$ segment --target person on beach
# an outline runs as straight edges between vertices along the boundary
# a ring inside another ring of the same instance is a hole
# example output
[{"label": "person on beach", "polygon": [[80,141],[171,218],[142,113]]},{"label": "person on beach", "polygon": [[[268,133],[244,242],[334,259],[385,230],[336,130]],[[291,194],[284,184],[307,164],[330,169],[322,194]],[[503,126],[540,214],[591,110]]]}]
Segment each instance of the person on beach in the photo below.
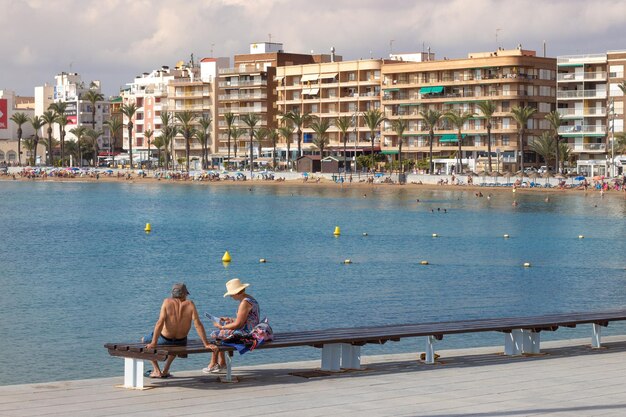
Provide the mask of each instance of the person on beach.
[{"label": "person on beach", "polygon": [[[187,343],[187,336],[190,330],[192,322],[205,347],[211,349],[216,349],[216,347],[207,341],[206,333],[204,327],[199,318],[195,305],[192,301],[187,299],[188,291],[185,283],[177,283],[172,286],[171,297],[164,300],[161,307],[159,318],[156,323],[153,332],[142,339],[143,342],[151,341],[146,345],[146,349],[154,349],[158,345],[172,345],[185,346]],[[166,378],[170,376],[169,370],[175,356],[168,356],[162,371],[160,368],[157,361],[151,361],[153,366],[153,370],[148,376],[152,378]]]},{"label": "person on beach", "polygon": [[[239,302],[237,314],[236,318],[220,317],[220,323],[215,322],[214,325],[218,330],[213,331],[209,337],[219,339],[225,339],[236,334],[250,334],[260,321],[260,311],[258,303],[251,295],[247,294],[245,290],[250,284],[245,284],[241,283],[240,279],[236,278],[226,282],[226,287],[227,291],[223,297],[229,296],[233,299]],[[207,374],[219,372],[226,368],[224,352],[220,352],[214,351],[212,355],[211,360],[207,367],[202,369],[203,373]]]}]

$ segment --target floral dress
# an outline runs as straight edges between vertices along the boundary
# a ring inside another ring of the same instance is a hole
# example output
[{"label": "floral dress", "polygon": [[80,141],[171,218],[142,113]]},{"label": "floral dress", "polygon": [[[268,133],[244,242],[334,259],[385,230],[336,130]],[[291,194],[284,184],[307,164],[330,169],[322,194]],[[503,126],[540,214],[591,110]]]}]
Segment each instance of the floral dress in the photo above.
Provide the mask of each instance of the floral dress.
[{"label": "floral dress", "polygon": [[214,330],[210,335],[211,338],[220,339],[225,339],[230,337],[234,335],[246,335],[250,334],[255,327],[259,324],[260,320],[260,311],[258,303],[252,296],[248,296],[241,302],[248,302],[252,307],[249,313],[246,321],[243,327],[235,330],[229,329]]}]

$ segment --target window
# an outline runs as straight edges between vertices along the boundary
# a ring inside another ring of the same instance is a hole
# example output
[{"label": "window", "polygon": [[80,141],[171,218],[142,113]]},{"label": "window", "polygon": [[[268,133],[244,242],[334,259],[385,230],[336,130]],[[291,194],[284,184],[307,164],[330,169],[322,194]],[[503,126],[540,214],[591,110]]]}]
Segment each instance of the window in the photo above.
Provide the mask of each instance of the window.
[{"label": "window", "polygon": [[551,111],[551,107],[550,103],[540,103],[539,102],[538,107],[539,112],[544,113],[548,113]]},{"label": "window", "polygon": [[620,88],[619,87],[620,84],[616,83],[612,83],[610,84],[609,95],[610,97],[614,97],[623,96],[624,94]]},{"label": "window", "polygon": [[501,104],[501,111],[504,112],[508,112],[510,109],[510,102],[508,101],[502,101]]},{"label": "window", "polygon": [[622,78],[624,75],[624,66],[622,65],[611,65],[609,69],[609,77],[612,78]]},{"label": "window", "polygon": [[510,143],[510,139],[509,135],[502,135],[502,139],[501,140],[502,146],[508,146]]},{"label": "window", "polygon": [[507,129],[510,128],[510,118],[506,117],[504,118],[502,118],[502,127],[503,129]]}]

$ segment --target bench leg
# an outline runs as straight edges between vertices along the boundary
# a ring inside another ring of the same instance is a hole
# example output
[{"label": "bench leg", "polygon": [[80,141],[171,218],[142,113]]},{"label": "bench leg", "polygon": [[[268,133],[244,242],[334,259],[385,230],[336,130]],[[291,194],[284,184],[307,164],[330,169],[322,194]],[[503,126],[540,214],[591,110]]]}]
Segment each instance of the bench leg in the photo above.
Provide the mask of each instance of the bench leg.
[{"label": "bench leg", "polygon": [[522,353],[539,354],[540,352],[540,333],[529,330],[522,330],[522,337],[523,338],[522,345]]},{"label": "bench leg", "polygon": [[353,369],[360,370],[361,347],[348,344],[341,344],[341,350],[342,354],[341,363],[341,367],[345,369]]},{"label": "bench leg", "polygon": [[144,361],[139,359],[129,358],[124,358],[125,362],[124,383],[124,388],[143,389],[144,367]]},{"label": "bench leg", "polygon": [[340,371],[341,351],[341,344],[325,344],[322,349],[321,370],[326,371],[331,371],[335,372]]},{"label": "bench leg", "polygon": [[508,356],[520,355],[522,351],[522,329],[514,329],[509,333],[505,333],[505,343],[504,354]]},{"label": "bench leg", "polygon": [[428,364],[433,364],[435,363],[435,359],[434,344],[436,340],[434,336],[428,336],[427,339],[427,345],[425,355],[425,363]]},{"label": "bench leg", "polygon": [[226,376],[222,378],[223,383],[224,382],[233,382],[232,373],[232,352],[226,352],[224,356],[225,356],[226,368]]},{"label": "bench leg", "polygon": [[601,327],[603,327],[599,325],[594,323],[592,329],[592,348],[601,348]]}]

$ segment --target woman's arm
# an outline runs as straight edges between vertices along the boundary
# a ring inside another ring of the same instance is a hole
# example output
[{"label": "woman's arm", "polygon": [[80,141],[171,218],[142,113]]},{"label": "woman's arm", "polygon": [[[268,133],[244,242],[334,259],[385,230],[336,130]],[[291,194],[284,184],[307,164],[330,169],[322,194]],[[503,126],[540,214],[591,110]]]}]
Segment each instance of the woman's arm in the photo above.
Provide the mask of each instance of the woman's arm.
[{"label": "woman's arm", "polygon": [[235,330],[243,327],[247,320],[249,314],[252,309],[252,305],[248,302],[243,299],[239,306],[237,316],[235,320],[220,327],[220,329]]}]

